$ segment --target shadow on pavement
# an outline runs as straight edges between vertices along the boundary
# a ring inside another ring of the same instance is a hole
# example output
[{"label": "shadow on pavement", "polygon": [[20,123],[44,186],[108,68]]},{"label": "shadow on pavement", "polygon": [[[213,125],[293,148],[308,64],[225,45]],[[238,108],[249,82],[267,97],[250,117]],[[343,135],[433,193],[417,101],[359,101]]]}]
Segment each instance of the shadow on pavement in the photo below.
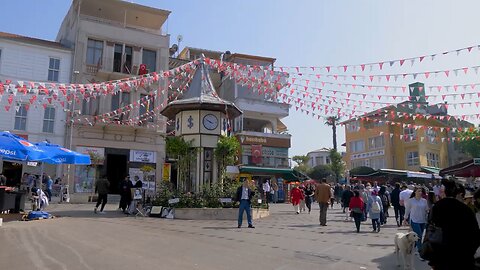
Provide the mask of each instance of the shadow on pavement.
[{"label": "shadow on pavement", "polygon": [[58,218],[63,217],[84,218],[117,218],[134,217],[131,215],[126,215],[119,211],[106,211],[105,214],[94,214],[93,209],[91,210],[75,210],[71,211],[65,210],[55,211],[46,211],[48,212],[54,216]]},{"label": "shadow on pavement", "polygon": [[[377,263],[379,269],[403,269],[403,261],[399,262],[401,263],[401,267],[397,267],[397,260],[396,255],[393,251],[387,255],[386,256],[373,259],[372,262]],[[431,269],[426,262],[422,262],[418,257],[414,255],[414,265],[413,269],[420,270],[429,270]]]}]

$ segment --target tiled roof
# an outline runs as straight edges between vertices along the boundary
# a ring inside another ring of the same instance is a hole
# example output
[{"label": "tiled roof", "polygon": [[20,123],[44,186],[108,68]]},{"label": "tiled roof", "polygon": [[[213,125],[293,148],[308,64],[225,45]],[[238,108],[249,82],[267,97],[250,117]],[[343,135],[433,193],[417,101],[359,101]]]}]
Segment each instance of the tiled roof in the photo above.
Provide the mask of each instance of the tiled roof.
[{"label": "tiled roof", "polygon": [[58,42],[57,42],[46,40],[30,37],[15,34],[4,32],[0,32],[0,39],[6,39],[19,42],[37,45],[42,46],[46,46],[54,48],[66,50],[70,50],[69,48],[64,46]]}]

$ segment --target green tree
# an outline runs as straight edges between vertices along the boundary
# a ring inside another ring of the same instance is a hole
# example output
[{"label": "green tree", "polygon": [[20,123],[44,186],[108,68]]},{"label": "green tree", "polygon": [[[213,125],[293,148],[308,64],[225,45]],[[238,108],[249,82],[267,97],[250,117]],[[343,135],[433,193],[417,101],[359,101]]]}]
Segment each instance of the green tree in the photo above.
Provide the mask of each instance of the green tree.
[{"label": "green tree", "polygon": [[180,190],[189,191],[192,187],[192,183],[190,183],[190,167],[191,165],[195,166],[194,162],[196,158],[197,149],[193,147],[193,140],[185,141],[184,138],[176,137],[166,137],[166,153],[168,157],[176,159],[178,171],[178,187]]},{"label": "green tree", "polygon": [[330,166],[335,175],[337,181],[340,179],[345,169],[345,166],[340,153],[338,153],[336,149],[331,149],[329,154],[331,162]]},{"label": "green tree", "polygon": [[332,127],[332,132],[333,148],[336,152],[337,150],[337,139],[336,126],[341,117],[338,116],[331,116],[327,117],[325,124]]},{"label": "green tree", "polygon": [[308,171],[308,165],[309,157],[304,155],[297,155],[292,157],[292,160],[297,163],[297,166],[294,167],[294,169],[301,172],[306,174]]},{"label": "green tree", "polygon": [[470,128],[470,129],[462,131],[457,133],[457,137],[461,139],[460,140],[459,144],[461,149],[472,158],[476,158],[480,157],[480,140],[478,139],[480,135],[480,130],[474,128]]},{"label": "green tree", "polygon": [[214,154],[218,165],[219,175],[222,183],[224,178],[226,170],[226,166],[233,165],[235,164],[238,154],[240,150],[240,144],[237,139],[237,138],[232,136],[230,137],[225,136],[221,136],[217,142],[217,146],[214,151]]},{"label": "green tree", "polygon": [[327,178],[329,176],[334,174],[334,173],[329,165],[319,165],[317,166],[316,166],[309,171],[307,175],[311,178],[314,179],[319,180],[323,178]]},{"label": "green tree", "polygon": [[367,175],[372,173],[376,171],[373,168],[365,166],[360,166],[358,167],[352,168],[350,171],[350,176],[355,177],[353,176],[360,175]]}]

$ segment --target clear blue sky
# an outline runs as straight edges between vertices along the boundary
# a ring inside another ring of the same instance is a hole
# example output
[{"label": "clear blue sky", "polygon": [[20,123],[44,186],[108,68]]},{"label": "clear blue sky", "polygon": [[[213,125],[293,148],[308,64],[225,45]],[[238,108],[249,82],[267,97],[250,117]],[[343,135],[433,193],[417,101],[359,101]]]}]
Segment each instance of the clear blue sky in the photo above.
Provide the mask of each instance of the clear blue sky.
[{"label": "clear blue sky", "polygon": [[[480,30],[478,20],[479,1],[426,0],[422,1],[388,1],[382,0],[342,1],[313,0],[307,1],[272,0],[247,0],[237,1],[137,0],[132,2],[172,11],[168,23],[168,30],[174,43],[178,34],[182,34],[184,39],[180,47],[187,46],[275,57],[277,66],[310,66],[356,64],[418,56],[480,44]],[[54,39],[60,24],[71,2],[67,0],[18,0],[14,1],[2,1],[2,15],[0,19],[0,30],[45,39]],[[291,109],[291,115],[284,120],[293,136],[290,155],[305,154],[309,151],[323,147],[331,147],[331,130],[318,120]],[[413,66],[405,65],[402,72],[412,72],[473,66],[480,63],[479,50],[467,56],[452,57]],[[446,79],[432,77],[427,80],[422,79],[427,85],[473,83],[480,82],[476,76]],[[338,140],[340,144],[344,142],[343,127],[339,127]],[[413,81],[408,80],[391,83],[397,85],[405,85]],[[385,69],[385,73],[394,73],[399,69]],[[451,113],[462,113],[458,110]]]}]

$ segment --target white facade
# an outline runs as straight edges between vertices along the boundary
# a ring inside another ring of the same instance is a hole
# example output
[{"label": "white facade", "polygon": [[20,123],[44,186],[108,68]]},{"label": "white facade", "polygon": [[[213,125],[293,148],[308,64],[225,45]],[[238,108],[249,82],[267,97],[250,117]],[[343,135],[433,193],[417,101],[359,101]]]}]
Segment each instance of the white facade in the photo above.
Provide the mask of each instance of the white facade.
[{"label": "white facade", "polygon": [[[49,82],[49,79],[55,80],[51,83],[69,83],[71,76],[72,54],[71,50],[57,43],[9,34],[1,32],[0,37],[0,81],[12,80],[12,82],[23,81]],[[47,140],[53,144],[65,145],[65,125],[66,113],[59,103],[54,102],[50,104],[47,100],[47,96],[38,94],[36,100],[31,101],[33,94],[16,94],[10,104],[9,94],[5,94],[1,97],[0,130],[8,131],[24,137],[33,142],[39,142]],[[34,173],[40,173],[39,168],[24,166],[23,172]],[[47,166],[47,173],[59,176],[60,171],[55,171],[55,166]],[[23,110],[22,104],[28,104],[28,110]],[[42,104],[48,104],[46,110]],[[8,112],[5,107],[9,107]]]},{"label": "white facade", "polygon": [[322,148],[308,153],[307,156],[309,157],[308,166],[312,168],[317,166],[320,165],[327,165],[331,163],[330,156],[330,150],[326,148]]},{"label": "white facade", "polygon": [[[163,32],[162,27],[171,12],[123,1],[111,0],[74,0],[64,19],[57,35],[57,41],[73,49],[73,69],[78,72],[73,81],[77,83],[101,82],[138,76],[140,64],[149,64],[149,72],[168,70],[168,64],[170,36]],[[89,194],[93,186],[94,179],[105,175],[111,184],[111,193],[118,193],[119,182],[127,175],[133,176],[144,166],[154,167],[155,181],[160,182],[165,154],[165,142],[162,136],[165,134],[166,124],[165,118],[159,115],[147,122],[158,127],[149,128],[142,124],[122,125],[98,122],[93,125],[77,125],[68,129],[67,134],[71,136],[74,149],[95,149],[105,154],[94,174],[90,173],[88,168],[75,167],[76,171],[69,174],[74,179],[72,192]],[[139,87],[129,92],[122,92],[115,95],[106,95],[93,99],[85,100],[80,108],[73,108],[79,118],[84,118],[111,112],[136,101],[148,94],[152,94],[159,87],[159,83],[144,87]],[[155,160],[129,162],[131,152],[142,151],[156,157]],[[123,120],[132,119],[139,116],[145,107],[139,106],[131,110]],[[155,99],[149,110],[166,102],[160,95],[154,95]]]}]

